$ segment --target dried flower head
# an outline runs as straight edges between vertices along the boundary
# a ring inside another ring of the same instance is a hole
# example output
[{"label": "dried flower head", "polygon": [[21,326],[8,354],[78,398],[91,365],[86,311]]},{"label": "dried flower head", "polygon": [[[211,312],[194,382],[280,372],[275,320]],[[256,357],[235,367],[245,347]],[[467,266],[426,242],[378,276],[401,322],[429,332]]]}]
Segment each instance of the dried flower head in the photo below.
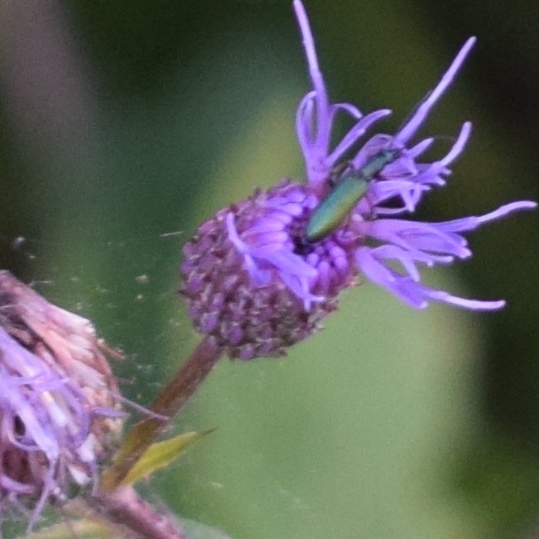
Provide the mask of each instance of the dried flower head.
[{"label": "dried flower head", "polygon": [[16,279],[8,271],[0,271],[0,519],[11,517],[13,510],[25,512],[31,510],[30,527],[36,522],[45,503],[50,498],[61,501],[66,498],[70,485],[84,485],[96,478],[98,462],[102,459],[111,441],[119,435],[123,421],[118,399],[118,389],[103,353],[104,345],[97,340],[94,329],[88,320],[52,305],[30,288]]},{"label": "dried flower head", "polygon": [[[311,31],[302,2],[294,0],[294,7],[303,38],[313,88],[300,102],[296,118],[296,129],[305,162],[308,183],[300,184],[285,180],[267,191],[258,190],[249,198],[223,209],[199,228],[195,236],[184,247],[185,260],[181,268],[183,283],[181,291],[187,300],[189,312],[197,330],[215,340],[232,357],[243,359],[282,354],[287,347],[316,331],[322,318],[335,309],[339,293],[356,281],[359,274],[382,286],[413,308],[425,308],[431,299],[475,310],[501,309],[504,301],[477,301],[458,297],[422,284],[418,267],[452,263],[455,258],[466,259],[472,254],[462,234],[515,211],[537,207],[533,201],[523,201],[507,204],[483,216],[462,218],[446,222],[426,223],[397,218],[414,212],[424,194],[436,187],[444,186],[452,163],[463,151],[471,132],[471,122],[464,123],[454,143],[445,156],[433,162],[424,162],[421,157],[434,141],[433,137],[410,143],[438,100],[452,82],[476,40],[468,39],[436,86],[395,134],[376,134],[367,139],[358,150],[358,142],[374,124],[392,112],[384,109],[364,115],[352,103],[331,104],[319,67]],[[335,146],[331,146],[333,125],[338,112],[353,118],[354,125]]]}]

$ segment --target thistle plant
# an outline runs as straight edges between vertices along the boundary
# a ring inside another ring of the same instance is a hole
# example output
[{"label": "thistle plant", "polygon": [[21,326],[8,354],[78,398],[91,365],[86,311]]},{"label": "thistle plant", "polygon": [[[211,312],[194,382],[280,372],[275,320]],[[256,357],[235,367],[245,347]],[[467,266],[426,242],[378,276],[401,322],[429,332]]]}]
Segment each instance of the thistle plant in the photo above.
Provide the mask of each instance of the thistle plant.
[{"label": "thistle plant", "polygon": [[[411,217],[426,194],[446,185],[456,159],[463,153],[472,131],[471,122],[462,123],[447,153],[432,161],[424,156],[439,138],[436,134],[415,140],[433,108],[452,83],[476,41],[473,37],[466,41],[437,84],[394,134],[376,131],[376,126],[392,112],[386,108],[364,114],[352,103],[331,103],[319,65],[309,23],[301,1],[292,2],[302,36],[312,87],[300,101],[294,122],[305,165],[305,181],[284,178],[268,190],[257,189],[249,196],[227,206],[208,219],[183,246],[180,292],[195,328],[204,338],[159,396],[145,417],[128,432],[108,466],[100,468],[101,454],[119,430],[122,417],[117,408],[121,398],[88,322],[50,306],[29,289],[16,296],[12,279],[4,276],[10,284],[0,315],[1,376],[6,391],[2,393],[3,454],[16,464],[12,471],[4,464],[0,480],[1,498],[32,509],[31,524],[35,523],[47,499],[67,499],[67,483],[94,483],[94,489],[84,497],[86,510],[125,537],[187,538],[175,524],[138,498],[131,486],[135,480],[167,464],[170,458],[157,440],[222,356],[243,360],[284,355],[292,345],[318,332],[325,316],[337,310],[340,295],[346,289],[364,281],[374,282],[414,309],[425,309],[433,300],[477,312],[503,308],[504,300],[489,301],[464,298],[422,284],[421,269],[467,259],[473,255],[463,234],[517,211],[536,208],[535,201],[511,202],[480,216],[469,216],[441,222],[418,222]],[[340,114],[350,117],[353,125],[336,144],[333,127]],[[46,321],[36,327],[36,318],[46,312]],[[180,439],[174,454],[183,451],[185,438]],[[76,331],[71,327],[84,328],[84,338]],[[22,307],[21,297],[33,298]]]},{"label": "thistle plant", "polygon": [[9,272],[0,271],[0,521],[29,513],[28,523],[30,528],[36,523],[45,504],[50,501],[60,503],[65,501],[73,487],[96,486],[100,465],[120,437],[124,415],[121,410],[118,388],[104,355],[108,349],[104,343],[98,340],[91,324],[85,319],[51,304],[27,286],[15,279]]},{"label": "thistle plant", "polygon": [[[536,208],[532,201],[512,202],[482,216],[466,217],[440,223],[427,223],[400,218],[414,213],[426,192],[445,185],[453,162],[462,153],[471,134],[471,123],[465,121],[447,154],[434,162],[422,161],[422,155],[434,144],[435,136],[411,142],[433,108],[452,82],[475,42],[475,38],[468,39],[438,83],[395,134],[378,133],[365,137],[376,123],[392,112],[386,108],[363,115],[354,104],[330,102],[318,62],[313,38],[303,5],[297,0],[293,3],[302,35],[313,89],[300,102],[296,116],[296,131],[305,162],[306,182],[299,183],[286,179],[267,191],[256,190],[250,197],[221,210],[201,227],[184,248],[185,262],[180,266],[183,280],[182,293],[187,301],[190,316],[197,330],[233,358],[244,359],[281,355],[292,345],[317,331],[323,318],[336,309],[339,295],[343,290],[365,278],[383,287],[413,308],[422,309],[434,300],[473,310],[494,310],[504,306],[504,301],[481,301],[462,298],[421,284],[420,267],[449,263],[472,256],[463,234],[515,211]],[[349,115],[355,123],[337,144],[331,145],[334,123],[339,113]],[[351,208],[341,221],[342,204]],[[376,167],[383,150],[387,157]],[[313,233],[319,227],[322,233]]]}]

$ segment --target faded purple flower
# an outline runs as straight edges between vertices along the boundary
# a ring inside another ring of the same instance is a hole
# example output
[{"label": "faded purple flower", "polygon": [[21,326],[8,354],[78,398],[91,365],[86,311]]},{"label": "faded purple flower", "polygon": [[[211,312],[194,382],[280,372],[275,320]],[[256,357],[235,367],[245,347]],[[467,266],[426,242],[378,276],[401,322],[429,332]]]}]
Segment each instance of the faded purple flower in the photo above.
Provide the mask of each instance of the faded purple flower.
[{"label": "faded purple flower", "polygon": [[[395,135],[376,134],[367,139],[358,151],[358,142],[374,124],[392,112],[384,109],[364,115],[353,105],[345,103],[331,104],[318,64],[314,43],[305,11],[299,0],[293,3],[302,34],[313,88],[300,102],[296,118],[296,129],[305,161],[308,184],[298,184],[285,179],[268,191],[257,191],[249,198],[220,211],[202,226],[184,248],[185,260],[181,268],[183,278],[182,293],[187,299],[189,313],[197,329],[215,340],[233,357],[244,359],[282,354],[287,347],[316,331],[322,318],[336,307],[338,294],[356,281],[359,274],[384,287],[413,308],[425,308],[431,299],[475,310],[491,310],[503,307],[505,301],[481,301],[462,298],[422,285],[418,267],[452,263],[455,258],[466,259],[472,255],[462,234],[515,211],[536,208],[536,202],[523,201],[507,204],[485,215],[437,223],[423,223],[400,218],[414,212],[424,194],[435,187],[444,186],[452,163],[463,151],[471,132],[471,122],[464,123],[454,143],[445,156],[434,162],[423,162],[421,157],[434,141],[432,137],[414,143],[410,142],[438,100],[453,80],[475,42],[475,38],[468,39],[438,84]],[[305,241],[305,228],[314,211],[335,186],[335,169],[360,171],[380,150],[395,151],[395,158],[383,167],[370,182],[367,192],[343,222],[319,241]],[[355,122],[336,146],[331,145],[333,124],[338,112],[348,114]]]},{"label": "faded purple flower", "polygon": [[87,320],[50,304],[33,290],[17,280],[8,271],[0,271],[0,521],[12,518],[15,513],[27,514],[30,509],[29,528],[37,521],[44,505],[51,498],[60,502],[65,500],[72,485],[85,485],[97,478],[98,465],[111,442],[118,437],[123,422],[118,397],[118,389],[103,353],[106,347],[97,340],[94,329]]}]

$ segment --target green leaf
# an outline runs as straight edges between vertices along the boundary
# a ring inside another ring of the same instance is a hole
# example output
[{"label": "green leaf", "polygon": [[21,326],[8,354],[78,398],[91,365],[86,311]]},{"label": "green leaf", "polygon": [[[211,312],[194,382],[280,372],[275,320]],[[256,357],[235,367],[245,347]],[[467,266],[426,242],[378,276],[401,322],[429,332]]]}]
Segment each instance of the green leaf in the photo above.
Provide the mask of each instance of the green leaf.
[{"label": "green leaf", "polygon": [[216,429],[212,429],[202,432],[190,432],[182,434],[170,439],[152,444],[134,465],[124,479],[121,484],[124,485],[132,484],[151,475],[158,470],[169,465],[181,457],[187,448],[192,444],[214,431]]},{"label": "green leaf", "polygon": [[114,535],[111,529],[97,522],[84,519],[75,521],[67,520],[42,529],[25,536],[20,536],[19,539],[72,539],[75,537],[78,539],[111,539]]}]

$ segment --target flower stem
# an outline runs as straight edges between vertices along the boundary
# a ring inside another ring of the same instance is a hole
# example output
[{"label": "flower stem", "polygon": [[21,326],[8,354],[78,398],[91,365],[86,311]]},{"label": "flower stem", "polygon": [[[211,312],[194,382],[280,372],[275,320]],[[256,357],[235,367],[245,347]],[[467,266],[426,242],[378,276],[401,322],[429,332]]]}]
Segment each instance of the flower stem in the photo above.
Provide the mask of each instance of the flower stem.
[{"label": "flower stem", "polygon": [[196,348],[177,372],[151,407],[151,411],[157,415],[145,418],[134,426],[127,434],[123,440],[115,456],[113,466],[103,472],[100,483],[101,489],[105,492],[110,492],[119,486],[132,467],[146,450],[168,426],[172,420],[183,407],[189,398],[206,378],[222,354],[222,349],[210,338],[205,338]]},{"label": "flower stem", "polygon": [[189,539],[169,517],[159,513],[147,502],[140,497],[132,486],[123,486],[109,493],[100,492],[92,498],[90,505],[96,510],[98,515],[105,516],[108,526],[118,525],[122,526],[114,531],[129,539]]}]

